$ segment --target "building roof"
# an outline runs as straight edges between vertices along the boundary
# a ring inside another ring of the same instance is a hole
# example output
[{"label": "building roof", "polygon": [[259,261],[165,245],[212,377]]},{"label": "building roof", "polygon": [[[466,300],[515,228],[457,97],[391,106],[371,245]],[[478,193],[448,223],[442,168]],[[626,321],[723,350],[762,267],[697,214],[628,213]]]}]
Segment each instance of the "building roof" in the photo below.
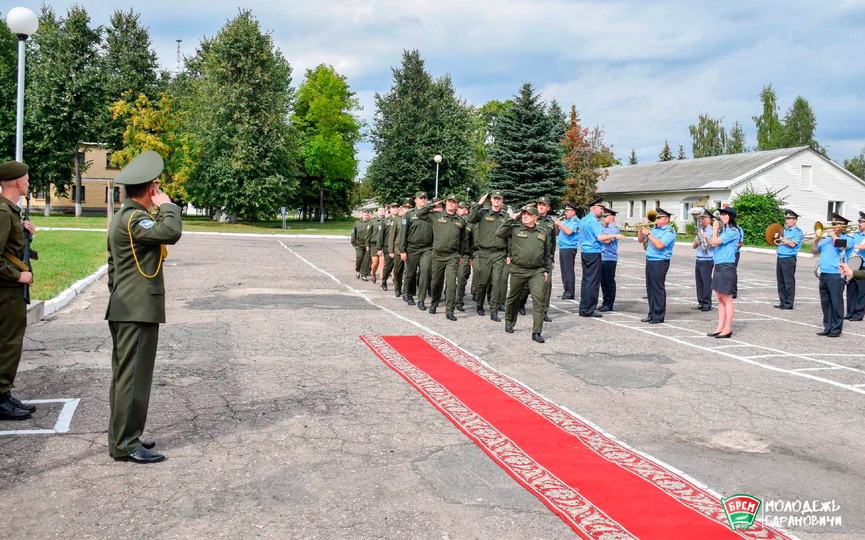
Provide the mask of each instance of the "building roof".
[{"label": "building roof", "polygon": [[730,189],[735,185],[798,153],[809,150],[809,145],[792,148],[699,158],[686,160],[677,160],[639,165],[627,165],[608,168],[609,174],[605,180],[599,181],[597,188],[599,194],[646,192],[666,192],[720,190]]}]

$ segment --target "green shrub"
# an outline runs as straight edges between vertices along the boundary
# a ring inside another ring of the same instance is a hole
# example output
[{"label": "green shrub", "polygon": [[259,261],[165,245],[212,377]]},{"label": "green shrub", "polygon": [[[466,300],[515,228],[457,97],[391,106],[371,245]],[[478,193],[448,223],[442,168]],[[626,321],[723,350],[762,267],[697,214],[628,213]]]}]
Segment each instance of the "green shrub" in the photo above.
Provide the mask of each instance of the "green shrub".
[{"label": "green shrub", "polygon": [[732,201],[732,205],[737,213],[737,222],[745,231],[745,244],[757,244],[762,243],[767,227],[773,223],[784,224],[784,218],[783,208],[786,199],[778,196],[781,190],[775,191],[767,190],[766,193],[757,193],[750,185],[746,190],[737,195]]}]

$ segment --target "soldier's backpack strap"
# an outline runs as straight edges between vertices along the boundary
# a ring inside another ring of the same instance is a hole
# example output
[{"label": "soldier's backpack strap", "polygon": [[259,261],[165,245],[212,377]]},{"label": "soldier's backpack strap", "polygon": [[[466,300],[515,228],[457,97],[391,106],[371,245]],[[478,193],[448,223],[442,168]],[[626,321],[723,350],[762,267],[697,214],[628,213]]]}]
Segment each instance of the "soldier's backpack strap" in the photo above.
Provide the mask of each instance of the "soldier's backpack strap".
[{"label": "soldier's backpack strap", "polygon": [[127,229],[132,253],[138,272],[144,277],[148,279],[153,279],[158,275],[162,267],[164,259],[167,258],[168,254],[165,244],[160,246],[160,259],[156,271],[150,275],[146,274],[142,269],[134,246],[133,237],[131,231],[131,223],[136,214],[143,211],[135,210],[131,214],[127,224]]}]

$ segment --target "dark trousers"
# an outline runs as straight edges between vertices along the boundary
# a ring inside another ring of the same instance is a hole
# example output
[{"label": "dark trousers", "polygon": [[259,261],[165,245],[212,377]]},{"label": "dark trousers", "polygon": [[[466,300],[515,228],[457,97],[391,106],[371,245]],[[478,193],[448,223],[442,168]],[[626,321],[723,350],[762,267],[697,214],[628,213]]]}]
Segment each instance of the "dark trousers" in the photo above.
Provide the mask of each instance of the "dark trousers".
[{"label": "dark trousers", "polygon": [[714,262],[710,259],[701,260],[697,258],[695,266],[695,275],[697,299],[699,307],[703,309],[710,309],[712,306],[712,275],[714,267]]},{"label": "dark trousers", "polygon": [[25,334],[27,311],[24,296],[23,287],[0,288],[0,393],[8,392],[13,388],[23,348],[23,339]]},{"label": "dark trousers", "polygon": [[424,301],[428,295],[430,282],[432,252],[429,247],[420,251],[409,251],[408,253],[404,270],[403,285],[402,292],[410,296],[417,296],[420,301]]},{"label": "dark trousers", "polygon": [[[544,284],[543,305],[543,313],[548,313],[551,298],[552,288],[552,280],[550,275]],[[527,285],[524,288],[520,298],[519,307],[524,308],[530,295],[530,291]]]},{"label": "dark trousers", "polygon": [[437,307],[441,300],[442,293],[445,292],[446,302],[446,312],[451,313],[454,311],[456,303],[457,275],[459,267],[460,254],[456,253],[451,254],[445,253],[441,254],[435,253],[432,255],[431,278],[431,298],[430,307]]},{"label": "dark trousers", "polygon": [[847,304],[847,315],[851,316],[851,320],[858,320],[862,319],[865,312],[865,281],[853,279],[846,284]]},{"label": "dark trousers", "polygon": [[480,250],[475,254],[474,263],[475,267],[474,278],[477,282],[477,308],[483,308],[486,295],[489,294],[491,310],[504,302],[507,289],[507,275],[505,271],[505,251]]},{"label": "dark trousers", "polygon": [[559,258],[561,277],[564,290],[563,294],[563,298],[572,300],[575,296],[575,261],[578,249],[559,249]]},{"label": "dark trousers", "polygon": [[109,451],[114,458],[129,455],[140,446],[140,438],[143,433],[147,417],[158,338],[159,324],[151,323],[116,322],[110,321],[109,326],[113,341],[112,364],[112,378],[109,396],[110,416],[108,431],[108,441]]},{"label": "dark trousers", "polygon": [[405,263],[401,259],[401,253],[395,253],[393,265],[393,281],[395,288],[395,292],[402,293],[403,280]]},{"label": "dark trousers", "polygon": [[830,334],[839,334],[842,332],[844,309],[843,291],[845,282],[843,277],[839,274],[833,274],[821,273],[819,280],[819,289],[823,318],[824,330]]},{"label": "dark trousers", "polygon": [[796,289],[796,279],[795,275],[797,264],[797,256],[777,258],[776,267],[776,276],[779,304],[783,308],[793,308]]},{"label": "dark trousers", "polygon": [[617,261],[601,261],[601,280],[600,284],[603,295],[602,305],[609,310],[613,311],[616,295],[616,273]]},{"label": "dark trousers", "polygon": [[654,261],[647,260],[645,272],[646,278],[646,288],[649,305],[649,310],[648,317],[653,321],[664,321],[666,310],[666,295],[665,282],[670,263],[670,260]]},{"label": "dark trousers", "polygon": [[579,307],[579,314],[583,316],[590,316],[593,314],[598,302],[600,286],[601,262],[601,258],[600,253],[587,253],[583,252],[581,255],[582,277],[581,284],[581,295]]},{"label": "dark trousers", "polygon": [[464,257],[458,268],[457,281],[458,279],[457,287],[456,304],[460,306],[464,306],[464,299],[466,292],[467,283],[471,274],[471,266],[470,259]]},{"label": "dark trousers", "polygon": [[389,254],[383,252],[382,256],[385,262],[384,267],[382,273],[382,284],[386,286],[388,279],[393,271],[394,268],[396,255],[394,259],[390,258]]},{"label": "dark trousers", "polygon": [[516,324],[518,313],[518,308],[523,291],[527,286],[532,297],[533,305],[533,333],[541,333],[543,329],[543,297],[545,288],[544,275],[544,268],[529,269],[518,267],[512,267],[510,274],[511,288],[507,298],[505,316],[505,323],[512,327]]}]

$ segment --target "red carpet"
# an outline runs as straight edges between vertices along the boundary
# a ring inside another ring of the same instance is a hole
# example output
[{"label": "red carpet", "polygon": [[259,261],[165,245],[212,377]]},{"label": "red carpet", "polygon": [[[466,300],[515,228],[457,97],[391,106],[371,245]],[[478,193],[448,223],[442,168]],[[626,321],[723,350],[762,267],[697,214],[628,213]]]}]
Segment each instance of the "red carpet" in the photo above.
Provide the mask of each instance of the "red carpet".
[{"label": "red carpet", "polygon": [[787,538],[783,533],[756,523],[752,529],[734,532],[729,526],[721,502],[703,488],[612,440],[588,424],[509,378],[487,367],[443,338],[412,336],[361,336],[362,340],[390,367],[402,376],[509,474],[537,497],[579,534],[587,538]]}]

